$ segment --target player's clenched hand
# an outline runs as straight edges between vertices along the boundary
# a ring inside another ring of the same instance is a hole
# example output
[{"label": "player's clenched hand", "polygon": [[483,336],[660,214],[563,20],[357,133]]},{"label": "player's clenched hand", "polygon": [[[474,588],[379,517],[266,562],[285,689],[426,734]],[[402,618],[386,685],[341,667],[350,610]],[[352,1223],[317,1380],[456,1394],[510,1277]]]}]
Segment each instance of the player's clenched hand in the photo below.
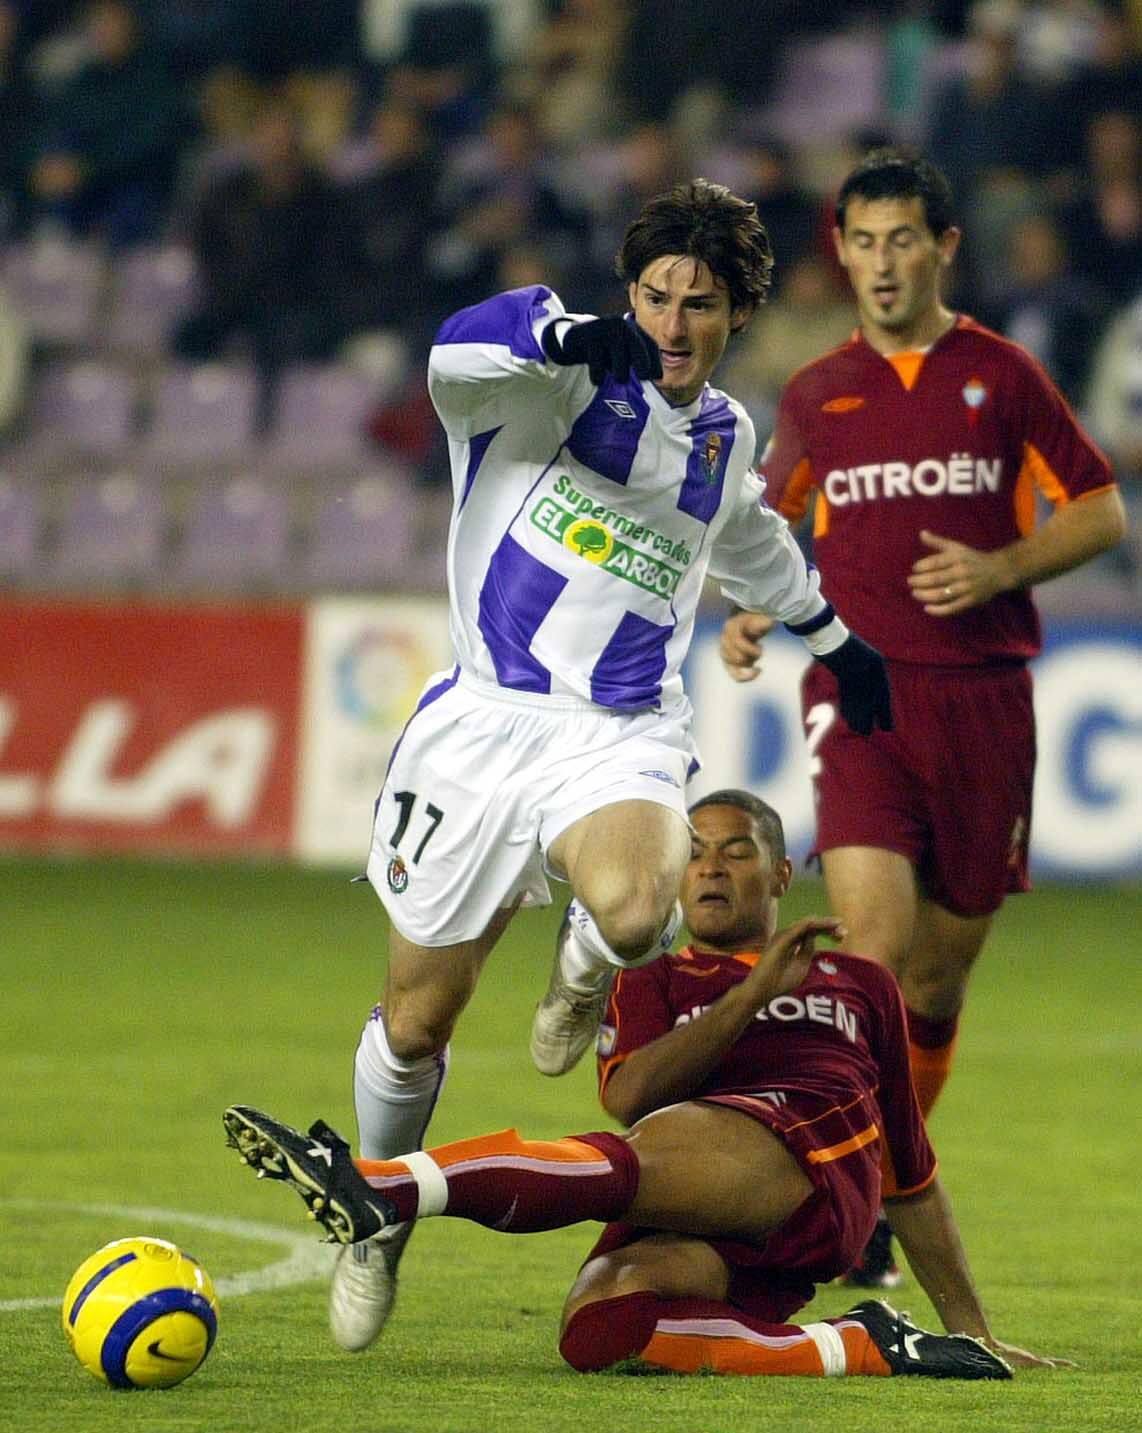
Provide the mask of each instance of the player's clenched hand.
[{"label": "player's clenched hand", "polygon": [[992,1338],[983,1340],[991,1350],[998,1354],[1014,1367],[1059,1368],[1075,1368],[1079,1366],[1069,1359],[1037,1355],[1018,1347]]},{"label": "player's clenched hand", "polygon": [[616,315],[568,325],[556,319],[543,330],[542,341],[544,351],[554,363],[565,366],[586,364],[592,382],[599,386],[608,374],[624,380],[631,371],[639,379],[657,379],[663,377],[660,353],[654,340],[632,320]]},{"label": "player's clenched hand", "polygon": [[921,542],[933,550],[931,554],[916,561],[908,580],[912,595],[929,614],[939,617],[953,615],[981,605],[1000,593],[1014,587],[1016,582],[1002,549],[989,552],[972,548],[962,543],[923,530],[920,534]]},{"label": "player's clenched hand", "polygon": [[743,611],[732,615],[723,625],[720,641],[720,655],[726,670],[735,681],[744,682],[753,680],[759,675],[762,652],[761,641],[775,626],[775,620],[761,613]]},{"label": "player's clenched hand", "polygon": [[893,728],[890,689],[886,667],[881,654],[851,631],[844,642],[832,651],[818,656],[818,660],[830,670],[837,680],[838,702],[843,718],[852,731],[866,737],[878,726],[887,731]]},{"label": "player's clenched hand", "polygon": [[823,935],[838,940],[845,938],[846,930],[842,922],[836,917],[808,916],[779,931],[765,948],[743,986],[750,982],[758,988],[753,992],[761,1005],[778,993],[794,989],[804,980],[813,957],[816,938]]}]

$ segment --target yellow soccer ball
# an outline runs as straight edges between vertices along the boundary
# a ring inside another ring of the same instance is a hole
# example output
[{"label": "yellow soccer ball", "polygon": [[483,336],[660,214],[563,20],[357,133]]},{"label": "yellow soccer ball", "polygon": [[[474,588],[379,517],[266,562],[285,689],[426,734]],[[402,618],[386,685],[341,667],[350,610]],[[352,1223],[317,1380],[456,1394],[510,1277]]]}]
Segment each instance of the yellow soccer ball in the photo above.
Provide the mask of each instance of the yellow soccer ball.
[{"label": "yellow soccer ball", "polygon": [[219,1308],[212,1281],[199,1263],[172,1243],[161,1238],[135,1237],[112,1241],[86,1259],[71,1278],[63,1299],[61,1322],[75,1356],[89,1373],[116,1388],[166,1388],[183,1381],[202,1364],[214,1342]]}]

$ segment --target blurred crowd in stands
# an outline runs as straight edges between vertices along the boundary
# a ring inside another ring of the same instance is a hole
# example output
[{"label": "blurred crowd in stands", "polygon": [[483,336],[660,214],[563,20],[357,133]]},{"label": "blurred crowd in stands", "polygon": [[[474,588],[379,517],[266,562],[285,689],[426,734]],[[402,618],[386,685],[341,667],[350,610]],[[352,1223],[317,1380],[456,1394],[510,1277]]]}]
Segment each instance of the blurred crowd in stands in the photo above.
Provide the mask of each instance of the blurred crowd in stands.
[{"label": "blurred crowd in stands", "polygon": [[1036,353],[1114,461],[1134,514],[1135,536],[1123,549],[1062,582],[1056,604],[1120,609],[1142,590],[1142,0],[990,0],[935,4],[808,0],[160,0],[0,0],[0,588],[252,591],[441,586],[448,459],[423,386],[426,350],[443,316],[500,288],[545,281],[579,311],[608,312],[623,302],[611,265],[623,228],[645,199],[680,179],[703,173],[756,200],[778,256],[773,297],[724,364],[718,380],[749,407],[764,443],[781,386],[795,369],[845,337],[855,324],[847,287],[831,256],[831,192],[868,146],[897,139],[922,145],[951,177],[965,236],[949,299]]}]

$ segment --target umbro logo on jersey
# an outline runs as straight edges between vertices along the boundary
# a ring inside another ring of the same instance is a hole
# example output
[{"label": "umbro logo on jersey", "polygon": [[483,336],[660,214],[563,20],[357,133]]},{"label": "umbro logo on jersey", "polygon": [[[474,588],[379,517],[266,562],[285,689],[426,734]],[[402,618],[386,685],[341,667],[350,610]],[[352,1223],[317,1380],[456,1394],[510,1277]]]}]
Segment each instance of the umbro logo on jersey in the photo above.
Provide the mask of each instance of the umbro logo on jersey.
[{"label": "umbro logo on jersey", "polygon": [[610,399],[605,400],[605,406],[622,419],[635,419],[637,416],[636,412],[631,405],[622,400]]},{"label": "umbro logo on jersey", "polygon": [[864,406],[865,402],[864,396],[842,396],[824,402],[821,406],[821,412],[841,414],[854,411]]}]

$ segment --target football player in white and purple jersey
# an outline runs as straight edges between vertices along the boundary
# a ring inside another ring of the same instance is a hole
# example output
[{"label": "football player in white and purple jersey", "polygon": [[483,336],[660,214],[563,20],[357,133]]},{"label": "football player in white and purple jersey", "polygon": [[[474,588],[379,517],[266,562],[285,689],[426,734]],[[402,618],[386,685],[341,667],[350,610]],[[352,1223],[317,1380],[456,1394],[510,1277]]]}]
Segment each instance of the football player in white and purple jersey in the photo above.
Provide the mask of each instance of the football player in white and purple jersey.
[{"label": "football player in white and purple jersey", "polygon": [[[387,989],[364,1030],[355,1061],[355,1100],[363,1156],[380,1159],[419,1146],[444,1078],[450,1034],[489,952],[519,905],[548,904],[550,875],[569,883],[573,892],[550,985],[531,1032],[532,1060],[547,1075],[568,1070],[591,1043],[615,970],[652,959],[670,946],[677,928],[676,895],[690,846],[684,786],[697,763],[680,673],[704,580],[712,575],[736,604],[783,620],[835,674],[854,730],[891,723],[882,660],[838,620],[751,468],[755,433],[742,407],[707,382],[731,335],[745,325],[767,290],[773,257],[755,207],[720,186],[699,179],[650,201],[628,230],[617,260],[631,312],[602,318],[569,313],[554,292],[540,285],[497,295],[446,320],[429,357],[429,388],[450,445],[455,504],[446,557],[455,666],[431,679],[394,752],[378,803],[367,873],[392,919]],[[370,1344],[388,1316],[405,1229],[343,1257],[333,1283],[332,1322],[336,1341],[349,1349]]]}]

